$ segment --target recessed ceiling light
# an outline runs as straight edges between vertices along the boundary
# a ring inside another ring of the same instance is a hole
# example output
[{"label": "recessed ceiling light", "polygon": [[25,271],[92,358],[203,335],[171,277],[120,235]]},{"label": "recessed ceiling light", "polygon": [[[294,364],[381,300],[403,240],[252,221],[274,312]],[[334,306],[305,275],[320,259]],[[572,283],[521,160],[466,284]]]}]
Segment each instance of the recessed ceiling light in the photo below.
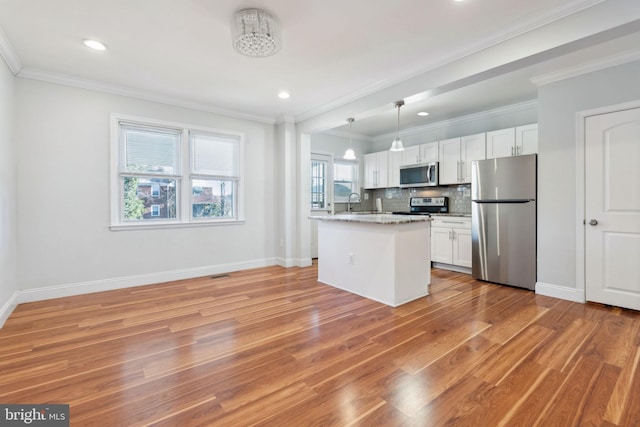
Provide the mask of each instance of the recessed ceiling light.
[{"label": "recessed ceiling light", "polygon": [[[418,112],[417,115],[420,116],[424,117],[429,115],[429,113],[428,112],[420,111],[422,112]],[[457,0],[455,1],[459,1],[461,0]]]},{"label": "recessed ceiling light", "polygon": [[290,98],[290,94],[289,93],[285,91],[280,91],[282,92],[278,93],[278,97],[281,99],[286,99]]},{"label": "recessed ceiling light", "polygon": [[86,46],[92,49],[100,51],[104,51],[108,48],[107,47],[104,43],[101,42],[96,40],[95,40],[88,39],[84,40],[85,47]]}]

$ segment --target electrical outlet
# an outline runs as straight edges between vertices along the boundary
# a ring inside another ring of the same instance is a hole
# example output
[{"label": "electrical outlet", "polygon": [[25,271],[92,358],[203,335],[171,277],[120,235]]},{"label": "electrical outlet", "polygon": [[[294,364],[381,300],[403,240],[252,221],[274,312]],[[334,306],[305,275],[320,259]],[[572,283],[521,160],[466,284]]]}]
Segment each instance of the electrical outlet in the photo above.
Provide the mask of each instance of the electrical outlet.
[{"label": "electrical outlet", "polygon": [[354,263],[354,255],[353,253],[349,253],[348,256],[348,264],[353,265]]},{"label": "electrical outlet", "polygon": [[366,192],[364,194],[364,200],[368,200],[369,198],[369,194],[370,193]]}]

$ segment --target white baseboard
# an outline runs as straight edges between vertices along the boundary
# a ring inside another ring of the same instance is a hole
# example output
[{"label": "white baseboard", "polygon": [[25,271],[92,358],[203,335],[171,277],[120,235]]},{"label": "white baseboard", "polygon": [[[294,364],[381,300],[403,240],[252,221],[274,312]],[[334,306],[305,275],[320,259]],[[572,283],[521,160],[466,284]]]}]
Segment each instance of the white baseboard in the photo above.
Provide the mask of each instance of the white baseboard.
[{"label": "white baseboard", "polygon": [[283,267],[287,268],[294,267],[307,267],[312,265],[312,258],[286,258],[278,257],[276,264]]},{"label": "white baseboard", "polygon": [[444,269],[461,273],[469,274],[473,273],[472,272],[471,268],[450,264],[446,264],[437,262],[432,262],[432,267]]},{"label": "white baseboard", "polygon": [[275,257],[255,260],[194,268],[138,275],[59,285],[17,291],[17,303],[23,303],[77,295],[132,287],[212,275],[269,266],[277,264]]},{"label": "white baseboard", "polygon": [[0,329],[2,327],[10,315],[18,304],[19,297],[19,293],[17,290],[9,299],[0,309]]},{"label": "white baseboard", "polygon": [[584,290],[555,285],[550,284],[541,282],[537,282],[535,288],[535,293],[542,295],[575,302],[581,303],[585,303],[586,299]]}]

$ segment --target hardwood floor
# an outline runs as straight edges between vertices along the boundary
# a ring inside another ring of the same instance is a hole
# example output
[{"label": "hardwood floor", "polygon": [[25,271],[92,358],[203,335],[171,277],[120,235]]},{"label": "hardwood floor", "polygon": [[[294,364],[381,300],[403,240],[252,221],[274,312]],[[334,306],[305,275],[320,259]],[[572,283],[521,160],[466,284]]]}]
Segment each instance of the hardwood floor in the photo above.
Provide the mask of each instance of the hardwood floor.
[{"label": "hardwood floor", "polygon": [[640,312],[589,304],[579,304],[536,295],[529,291],[474,281],[468,275],[433,269],[431,295],[395,309],[318,283],[316,266],[304,269],[272,267],[233,273],[223,277],[195,279],[19,305],[0,331],[0,403],[70,403],[72,426],[179,426],[212,425],[327,426],[331,425],[390,426],[640,426]]}]

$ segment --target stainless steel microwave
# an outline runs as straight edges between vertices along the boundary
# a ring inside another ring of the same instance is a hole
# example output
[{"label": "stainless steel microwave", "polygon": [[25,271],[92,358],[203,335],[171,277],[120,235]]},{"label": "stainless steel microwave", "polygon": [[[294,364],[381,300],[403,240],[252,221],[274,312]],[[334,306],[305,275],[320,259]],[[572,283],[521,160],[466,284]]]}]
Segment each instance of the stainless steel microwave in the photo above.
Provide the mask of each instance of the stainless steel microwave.
[{"label": "stainless steel microwave", "polygon": [[427,163],[415,165],[406,165],[400,167],[400,188],[414,187],[438,186],[438,162],[430,162],[432,163]]}]

